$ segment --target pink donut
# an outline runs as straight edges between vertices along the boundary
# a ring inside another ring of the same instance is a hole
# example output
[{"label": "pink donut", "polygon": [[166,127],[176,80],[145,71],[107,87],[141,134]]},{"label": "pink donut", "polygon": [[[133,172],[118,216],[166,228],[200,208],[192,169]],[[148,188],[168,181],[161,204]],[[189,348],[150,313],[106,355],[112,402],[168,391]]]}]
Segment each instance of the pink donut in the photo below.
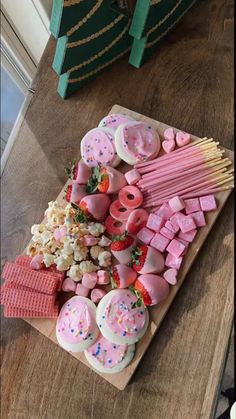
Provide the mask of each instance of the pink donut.
[{"label": "pink donut", "polygon": [[105,223],[106,229],[109,235],[121,235],[125,232],[126,226],[126,221],[119,221],[115,219],[111,216],[110,215],[106,218]]},{"label": "pink donut", "polygon": [[125,207],[129,209],[134,209],[138,207],[142,204],[143,200],[143,196],[141,192],[137,187],[128,185],[130,186],[126,186],[120,190],[119,195],[119,199],[121,204]]},{"label": "pink donut", "polygon": [[142,228],[146,226],[147,222],[149,216],[147,211],[143,209],[136,209],[132,211],[128,218],[126,225],[126,230],[131,234],[137,234]]},{"label": "pink donut", "polygon": [[131,213],[132,211],[133,210],[129,210],[122,205],[119,200],[117,200],[113,202],[112,203],[109,210],[111,216],[115,219],[119,221],[126,221]]}]

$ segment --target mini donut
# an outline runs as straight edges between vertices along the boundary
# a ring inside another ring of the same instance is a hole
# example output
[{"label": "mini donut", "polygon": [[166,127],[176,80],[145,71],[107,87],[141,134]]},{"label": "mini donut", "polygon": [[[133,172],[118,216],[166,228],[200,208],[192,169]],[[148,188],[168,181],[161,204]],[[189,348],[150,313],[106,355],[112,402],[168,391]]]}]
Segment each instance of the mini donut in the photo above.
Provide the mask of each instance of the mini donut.
[{"label": "mini donut", "polygon": [[119,125],[132,121],[134,121],[134,119],[127,115],[121,114],[112,114],[108,115],[101,120],[98,126],[99,127],[107,127],[111,128],[115,131]]},{"label": "mini donut", "polygon": [[137,234],[142,228],[146,226],[149,215],[147,211],[143,209],[136,209],[132,211],[128,218],[126,225],[126,230],[131,234]]},{"label": "mini donut", "polygon": [[138,188],[134,186],[129,185],[124,187],[120,190],[118,197],[121,204],[128,209],[135,209],[141,205],[143,201],[143,196],[141,192]]},{"label": "mini donut", "polygon": [[125,231],[126,225],[126,221],[117,220],[113,218],[113,217],[109,215],[106,219],[105,221],[106,231],[111,235],[122,235]]},{"label": "mini donut", "polygon": [[110,214],[115,220],[122,221],[126,221],[131,213],[132,211],[133,210],[129,210],[122,205],[119,200],[115,200],[117,201],[113,201],[111,205],[109,210]]}]

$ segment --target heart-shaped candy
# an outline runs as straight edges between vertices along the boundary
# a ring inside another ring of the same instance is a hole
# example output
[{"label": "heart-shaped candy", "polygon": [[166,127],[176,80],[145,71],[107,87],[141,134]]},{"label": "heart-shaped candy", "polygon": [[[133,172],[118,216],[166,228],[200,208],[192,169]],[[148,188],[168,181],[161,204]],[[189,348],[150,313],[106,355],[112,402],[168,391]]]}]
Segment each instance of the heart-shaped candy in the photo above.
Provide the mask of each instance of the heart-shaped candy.
[{"label": "heart-shaped candy", "polygon": [[172,152],[175,148],[175,140],[164,140],[162,143],[162,147],[165,152],[168,153]]},{"label": "heart-shaped candy", "polygon": [[163,275],[164,278],[169,284],[174,285],[177,283],[177,273],[178,273],[177,269],[172,268],[167,270],[166,270],[164,274]]},{"label": "heart-shaped candy", "polygon": [[181,147],[187,145],[190,141],[191,139],[190,134],[180,131],[178,132],[177,132],[176,136],[176,140],[178,147]]},{"label": "heart-shaped candy", "polygon": [[163,135],[165,140],[175,140],[175,134],[173,128],[169,127],[171,128],[169,128],[165,130]]}]

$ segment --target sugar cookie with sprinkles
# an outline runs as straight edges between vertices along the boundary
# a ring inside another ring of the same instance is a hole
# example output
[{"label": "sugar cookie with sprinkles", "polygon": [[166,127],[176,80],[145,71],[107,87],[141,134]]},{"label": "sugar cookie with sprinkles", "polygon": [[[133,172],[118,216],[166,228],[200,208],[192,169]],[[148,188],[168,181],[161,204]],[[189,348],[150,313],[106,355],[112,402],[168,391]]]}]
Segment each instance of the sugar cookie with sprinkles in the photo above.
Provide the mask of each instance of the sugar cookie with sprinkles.
[{"label": "sugar cookie with sprinkles", "polygon": [[115,145],[114,134],[114,130],[110,128],[106,127],[99,127],[88,131],[81,141],[81,155],[83,160],[86,165],[90,167],[94,167],[98,165],[105,166],[109,166],[116,167],[120,163],[120,159],[117,153]]},{"label": "sugar cookie with sprinkles", "polygon": [[126,344],[121,345],[110,342],[105,337],[100,334],[96,342],[85,351],[84,352],[86,358],[90,365],[99,372],[111,374],[120,372],[132,361],[135,351],[135,344],[130,345]]},{"label": "sugar cookie with sprinkles", "polygon": [[65,303],[62,308],[59,315],[56,326],[56,335],[59,345],[67,351],[76,352],[81,352],[85,350],[95,342],[99,333],[96,323],[96,307],[94,303],[87,298],[79,296],[74,296]]},{"label": "sugar cookie with sprinkles", "polygon": [[121,114],[112,114],[108,115],[101,120],[98,126],[99,127],[107,127],[111,128],[115,131],[118,127],[118,126],[122,124],[130,121],[134,121],[134,119],[127,115]]},{"label": "sugar cookie with sprinkles", "polygon": [[143,306],[137,307],[135,306],[139,300],[134,293],[127,289],[118,289],[108,292],[100,302],[97,308],[96,319],[100,331],[105,338],[114,343],[121,344],[132,344],[138,342],[144,335],[147,329],[149,322],[149,316],[147,308]]}]

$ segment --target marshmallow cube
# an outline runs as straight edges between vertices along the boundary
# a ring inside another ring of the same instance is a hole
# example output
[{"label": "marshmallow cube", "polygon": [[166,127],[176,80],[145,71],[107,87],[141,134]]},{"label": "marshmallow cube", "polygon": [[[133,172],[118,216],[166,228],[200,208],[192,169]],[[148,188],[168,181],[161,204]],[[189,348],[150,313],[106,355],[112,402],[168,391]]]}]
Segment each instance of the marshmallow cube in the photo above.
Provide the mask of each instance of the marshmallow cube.
[{"label": "marshmallow cube", "polygon": [[178,222],[178,218],[179,214],[183,214],[181,212],[177,212],[179,213],[176,213],[169,218],[171,219],[167,220],[172,223],[177,231],[176,231],[177,233],[180,229]]},{"label": "marshmallow cube", "polygon": [[191,198],[193,199],[188,199],[184,201],[185,203],[185,210],[187,215],[195,212],[200,211],[200,203],[198,198]]},{"label": "marshmallow cube", "polygon": [[[183,257],[187,252],[189,246],[189,242],[185,241],[187,240],[182,239],[179,237],[178,236],[178,241],[184,245],[185,247],[185,249],[183,253],[182,254]],[[183,232],[182,234],[184,234]]]},{"label": "marshmallow cube", "polygon": [[156,214],[152,213],[149,216],[147,223],[147,227],[152,230],[158,233],[164,225],[165,221],[162,217]]},{"label": "marshmallow cube", "polygon": [[168,203],[163,203],[160,208],[156,211],[155,210],[155,214],[159,215],[161,217],[165,220],[169,220],[171,216],[176,212],[172,210]]},{"label": "marshmallow cube", "polygon": [[185,203],[183,199],[181,197],[177,196],[172,198],[169,200],[169,205],[171,209],[175,212],[178,212],[185,208]]},{"label": "marshmallow cube", "polygon": [[89,246],[93,246],[97,244],[99,240],[95,237],[94,237],[91,235],[85,235],[83,239],[84,246],[88,247]]},{"label": "marshmallow cube", "polygon": [[75,293],[79,296],[86,297],[88,296],[90,290],[86,287],[79,283],[78,283],[76,287]]},{"label": "marshmallow cube", "polygon": [[192,231],[186,233],[180,232],[178,238],[180,238],[187,241],[187,242],[191,243],[195,237],[197,233],[197,229],[193,230],[190,230]]},{"label": "marshmallow cube", "polygon": [[211,211],[216,209],[217,208],[216,201],[214,195],[209,195],[201,197],[200,198],[200,202],[201,210],[204,211]]},{"label": "marshmallow cube", "polygon": [[195,223],[197,227],[201,227],[206,226],[206,222],[205,217],[203,211],[197,211],[199,212],[195,212],[191,214],[192,218],[193,218]]},{"label": "marshmallow cube", "polygon": [[87,288],[92,289],[94,288],[97,282],[97,274],[96,272],[92,272],[90,273],[85,273],[83,276],[82,281],[82,285]]},{"label": "marshmallow cube", "polygon": [[177,258],[171,254],[169,253],[168,253],[165,261],[165,265],[168,267],[179,270],[183,260],[183,257],[181,256]]},{"label": "marshmallow cube", "polygon": [[154,248],[163,253],[170,242],[171,241],[167,238],[163,236],[159,233],[156,233],[152,240],[151,241],[150,245]]},{"label": "marshmallow cube", "polygon": [[97,270],[97,284],[100,285],[105,285],[110,283],[110,277],[108,272],[103,270],[99,270],[98,272]]},{"label": "marshmallow cube", "polygon": [[154,232],[149,229],[145,227],[143,227],[137,234],[137,238],[141,241],[146,244],[149,244],[153,238],[155,234]]},{"label": "marshmallow cube", "polygon": [[128,184],[130,185],[134,185],[141,179],[141,175],[139,173],[136,169],[132,169],[134,170],[131,170],[126,173],[125,174],[125,178]]},{"label": "marshmallow cube", "polygon": [[181,232],[186,233],[192,230],[196,229],[196,225],[193,219],[190,215],[186,216],[183,214],[179,213],[178,218],[178,222]]},{"label": "marshmallow cube", "polygon": [[91,296],[90,296],[92,301],[96,304],[100,302],[99,301],[106,295],[106,292],[103,290],[98,288],[94,288],[91,292]]},{"label": "marshmallow cube", "polygon": [[178,239],[173,239],[167,247],[167,250],[169,253],[177,258],[182,255],[185,250],[185,245],[177,240]]},{"label": "marshmallow cube", "polygon": [[67,279],[66,277],[62,284],[62,291],[67,292],[73,291],[74,293],[76,290],[76,284],[72,279],[68,277]]},{"label": "marshmallow cube", "polygon": [[171,240],[174,238],[175,234],[174,232],[165,227],[162,227],[160,231],[160,234],[167,238]]},{"label": "marshmallow cube", "polygon": [[174,223],[173,223],[170,221],[166,221],[165,226],[168,230],[172,231],[174,234],[178,233],[179,229],[180,229],[178,225]]}]

